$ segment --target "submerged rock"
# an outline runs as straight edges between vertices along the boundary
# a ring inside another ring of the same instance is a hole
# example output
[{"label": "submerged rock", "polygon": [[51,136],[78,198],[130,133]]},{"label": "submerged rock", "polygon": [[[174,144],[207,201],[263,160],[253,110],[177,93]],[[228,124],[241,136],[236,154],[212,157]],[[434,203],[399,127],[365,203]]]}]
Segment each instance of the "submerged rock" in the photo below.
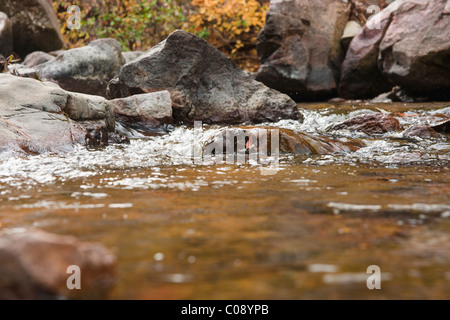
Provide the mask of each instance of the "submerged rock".
[{"label": "submerged rock", "polygon": [[111,100],[111,102],[115,107],[116,119],[121,122],[131,127],[143,129],[151,129],[166,124],[173,124],[172,111],[172,100],[168,91],[161,91],[152,93],[135,95],[130,97]]},{"label": "submerged rock", "polygon": [[204,149],[204,153],[209,155],[217,153],[221,147],[223,152],[228,154],[229,147],[233,147],[232,153],[264,153],[271,154],[274,147],[272,139],[277,139],[276,135],[278,135],[279,150],[279,154],[304,155],[323,155],[335,153],[350,152],[357,151],[362,145],[358,141],[343,142],[325,137],[316,136],[304,133],[296,132],[292,130],[273,127],[237,127],[223,130],[211,139],[206,145]]},{"label": "submerged rock", "polygon": [[436,138],[440,136],[439,135],[434,129],[427,125],[414,125],[409,128],[403,133],[403,137],[407,139],[421,138],[424,139]]},{"label": "submerged rock", "polygon": [[267,14],[266,24],[259,34],[257,46],[258,54],[262,64],[256,78],[268,86],[290,95],[298,100],[327,98],[337,91],[339,76],[339,68],[345,54],[341,47],[341,40],[349,15],[345,8],[349,5],[340,0],[311,1],[307,0],[279,0],[270,2],[270,8]]},{"label": "submerged rock", "polygon": [[197,120],[209,124],[235,124],[247,122],[259,123],[269,121],[277,121],[281,119],[301,119],[296,104],[287,96],[269,88],[254,80],[231,62],[225,55],[213,47],[206,41],[189,33],[179,30],[174,32],[165,40],[137,59],[125,65],[121,70],[119,77],[111,81],[108,88],[109,98],[122,98],[136,94],[167,90],[171,93],[173,104],[173,117],[176,122],[192,123]]},{"label": "submerged rock", "polygon": [[381,134],[389,132],[398,131],[402,129],[402,128],[398,120],[395,118],[386,114],[380,113],[372,113],[358,116],[351,118],[341,123],[332,126],[330,130],[341,130],[358,131],[363,132],[367,134]]},{"label": "submerged rock", "polygon": [[0,74],[0,92],[1,96],[0,105],[0,151],[22,151],[32,154],[69,151],[77,144],[89,144],[86,140],[87,134],[92,131],[97,132],[102,132],[102,139],[107,141],[109,132],[113,132],[115,124],[114,107],[111,103],[102,97],[73,93],[65,91],[53,83],[45,83],[33,79],[16,77],[6,74]]},{"label": "submerged rock", "polygon": [[55,60],[37,66],[37,72],[42,80],[55,82],[64,89],[70,91],[102,96],[106,97],[106,89],[109,81],[119,74],[120,68],[124,65],[125,61],[121,53],[121,47],[118,41],[111,39],[102,39],[91,42],[88,46],[73,49],[62,52]]},{"label": "submerged rock", "polygon": [[[101,244],[82,242],[71,236],[61,236],[35,230],[28,230],[25,232],[0,234],[0,299],[14,300],[19,299],[58,299],[62,297],[74,297],[78,295],[88,298],[104,298],[115,282],[115,271],[116,257]],[[81,290],[68,290],[67,281],[73,271],[68,272],[68,266],[78,266],[80,270]]]},{"label": "submerged rock", "polygon": [[6,57],[13,53],[13,41],[12,26],[10,21],[8,17],[5,13],[1,12],[0,13],[0,55],[2,55]]},{"label": "submerged rock", "polygon": [[32,52],[37,51],[42,51],[47,52],[62,48],[64,43],[57,16],[53,9],[51,1],[45,0],[0,0],[0,9],[8,15],[11,21],[13,29],[13,35],[14,51],[23,57]]}]

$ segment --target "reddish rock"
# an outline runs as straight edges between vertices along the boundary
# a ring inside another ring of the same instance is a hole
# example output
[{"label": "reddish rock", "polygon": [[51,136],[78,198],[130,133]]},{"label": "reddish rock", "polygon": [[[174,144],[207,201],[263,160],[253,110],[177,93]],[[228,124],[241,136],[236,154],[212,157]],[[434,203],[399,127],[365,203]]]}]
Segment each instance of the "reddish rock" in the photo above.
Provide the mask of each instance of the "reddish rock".
[{"label": "reddish rock", "polygon": [[380,13],[377,19],[379,26],[376,27],[373,21],[364,27],[354,38],[351,43],[341,67],[341,77],[339,85],[339,95],[348,99],[365,98],[372,98],[384,92],[390,91],[392,86],[386,79],[378,67],[377,59],[379,52],[379,47],[385,33],[391,22],[391,15],[397,9],[397,5],[393,4]]},{"label": "reddish rock", "polygon": [[370,98],[387,91],[394,85],[398,85],[409,92],[418,95],[426,94],[430,96],[447,98],[450,87],[450,67],[448,63],[450,59],[450,15],[445,13],[447,0],[405,0],[394,2],[369,22],[352,41],[341,69],[341,79],[339,87],[339,94],[346,98]]},{"label": "reddish rock", "polygon": [[[277,129],[279,137],[279,154],[306,155],[322,155],[343,152],[350,152],[357,151],[362,145],[357,141],[343,142],[331,139],[293,131],[288,129],[284,129],[273,127],[237,127],[224,130],[219,133],[206,145],[205,150],[206,154],[209,154],[216,144],[221,141],[223,142],[223,153],[227,152],[227,143],[230,142],[233,146],[233,152],[241,153],[258,152],[269,152],[272,148],[272,131]],[[261,144],[266,145],[266,150],[261,149]]]},{"label": "reddish rock", "polygon": [[395,84],[414,92],[431,92],[444,89],[450,90],[450,15],[444,15],[444,9],[448,0],[404,0],[397,11],[392,15],[392,21],[387,30],[380,45],[380,56],[379,65],[385,77]]},{"label": "reddish rock", "polygon": [[[115,273],[116,259],[114,255],[100,244],[82,242],[73,237],[56,235],[40,231],[30,231],[0,235],[0,299],[40,299],[66,297],[104,298],[115,282]],[[80,269],[81,290],[68,290],[67,285],[67,280],[72,274],[67,272],[68,266],[77,265]]]},{"label": "reddish rock", "polygon": [[439,137],[439,135],[434,129],[427,125],[414,125],[409,128],[403,133],[403,137],[409,139],[413,139],[418,137],[423,139],[427,139]]},{"label": "reddish rock", "polygon": [[402,128],[398,120],[391,116],[381,113],[374,113],[372,114],[366,114],[354,117],[332,127],[331,130],[340,130],[359,131],[363,132],[367,134],[380,134],[394,131],[398,131],[402,129]]}]

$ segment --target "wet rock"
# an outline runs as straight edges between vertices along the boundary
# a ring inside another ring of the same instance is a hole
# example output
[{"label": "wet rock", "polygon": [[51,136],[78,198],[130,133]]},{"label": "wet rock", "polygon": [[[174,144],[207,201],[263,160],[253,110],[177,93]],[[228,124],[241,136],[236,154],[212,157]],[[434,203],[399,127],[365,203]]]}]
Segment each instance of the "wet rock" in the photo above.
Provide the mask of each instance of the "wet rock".
[{"label": "wet rock", "polygon": [[426,125],[414,125],[409,128],[403,133],[403,137],[407,139],[412,139],[419,138],[426,139],[435,138],[439,137],[439,134],[433,129],[430,126]]},{"label": "wet rock", "polygon": [[114,113],[114,106],[104,98],[68,92],[63,90],[55,84],[48,82],[44,83],[33,79],[16,77],[8,74],[0,74],[0,93],[2,98],[0,102],[0,152],[4,151],[23,152],[30,154],[38,154],[46,152],[60,152],[71,151],[76,144],[87,144],[86,137],[89,130],[99,130],[106,134],[114,131],[115,122]]},{"label": "wet rock", "polygon": [[121,53],[121,47],[118,41],[111,39],[102,39],[91,42],[88,46],[68,50],[62,53],[54,60],[40,65],[36,67],[38,74],[42,80],[51,81],[56,83],[66,90],[70,91],[102,96],[106,97],[106,89],[109,81],[119,74],[120,68],[124,65],[125,61]]},{"label": "wet rock", "polygon": [[340,95],[347,98],[361,98],[372,97],[389,90],[387,87],[390,83],[394,85],[399,85],[409,93],[416,95],[427,95],[437,98],[448,98],[448,93],[450,86],[450,68],[448,64],[450,57],[450,16],[445,14],[445,8],[447,0],[405,0],[394,2],[379,14],[376,19],[372,19],[354,39],[351,43],[342,67],[342,73],[340,85]]},{"label": "wet rock", "polygon": [[32,52],[37,51],[43,51],[47,52],[62,48],[64,43],[60,30],[60,26],[56,14],[53,9],[51,1],[45,0],[0,0],[0,9],[8,15],[11,21],[13,29],[13,35],[14,51],[23,57]]},{"label": "wet rock", "polygon": [[125,60],[125,63],[128,63],[138,58],[144,54],[146,53],[142,51],[130,51],[128,52],[123,52],[122,54]]},{"label": "wet rock", "polygon": [[173,124],[172,111],[172,102],[170,94],[167,90],[153,93],[134,95],[126,98],[122,98],[111,100],[111,102],[115,107],[115,112],[117,120],[132,127],[138,128],[151,129],[166,124]]},{"label": "wet rock", "polygon": [[396,164],[405,164],[403,165],[429,161],[434,159],[430,155],[420,152],[398,152],[390,155],[386,155],[376,156],[374,158],[375,160],[383,163]]},{"label": "wet rock", "polygon": [[0,13],[0,55],[2,55],[6,57],[13,53],[13,41],[12,26],[10,21],[8,17],[5,13],[1,12]]},{"label": "wet rock", "polygon": [[36,51],[27,55],[23,62],[23,65],[30,68],[34,67],[47,62],[55,60],[55,57],[47,53],[40,51]]},{"label": "wet rock", "polygon": [[[116,257],[101,244],[82,242],[71,236],[61,236],[35,230],[28,230],[24,232],[4,234],[0,235],[0,299],[57,299],[63,297],[74,298],[78,297],[91,298],[104,298],[115,282],[115,271]],[[67,273],[68,267],[73,265],[80,267],[81,290],[68,290],[67,285],[67,280],[73,273]]]},{"label": "wet rock", "polygon": [[277,138],[272,134],[278,134],[279,150],[279,154],[304,155],[323,155],[327,154],[357,151],[362,145],[356,141],[346,142],[330,139],[325,137],[315,136],[286,129],[282,129],[273,127],[238,127],[226,129],[220,132],[207,143],[204,149],[204,154],[211,155],[221,148],[216,146],[222,146],[223,153],[228,155],[230,146],[234,149],[230,153],[265,153],[270,155],[273,148],[272,144],[272,140]]},{"label": "wet rock", "polygon": [[436,131],[437,132],[445,134],[449,134],[450,132],[450,120],[447,120],[443,122],[432,126],[432,129]]},{"label": "wet rock", "polygon": [[389,132],[398,131],[402,129],[402,128],[398,120],[393,117],[386,114],[380,113],[374,113],[370,114],[366,114],[354,117],[347,120],[339,124],[334,125],[330,130],[341,130],[358,131],[363,132],[367,134],[381,134]]},{"label": "wet rock", "polygon": [[110,98],[120,98],[142,93],[147,93],[164,90],[169,90],[173,103],[173,117],[176,123],[192,123],[196,121],[202,121],[209,124],[234,124],[246,122],[258,123],[268,121],[277,121],[281,119],[300,119],[300,115],[294,102],[287,96],[268,88],[261,83],[253,80],[230,61],[227,57],[204,40],[186,32],[178,30],[172,33],[167,39],[156,46],[139,58],[125,65],[122,69],[118,78],[114,79],[110,82],[108,90]]},{"label": "wet rock", "polygon": [[345,54],[341,47],[340,41],[348,19],[347,4],[339,0],[330,0],[318,1],[300,0],[294,1],[282,0],[280,1],[271,1],[269,10],[267,14],[266,24],[259,34],[257,45],[258,55],[262,64],[256,79],[270,87],[288,94],[298,100],[327,98],[336,92],[339,76],[339,66]]}]

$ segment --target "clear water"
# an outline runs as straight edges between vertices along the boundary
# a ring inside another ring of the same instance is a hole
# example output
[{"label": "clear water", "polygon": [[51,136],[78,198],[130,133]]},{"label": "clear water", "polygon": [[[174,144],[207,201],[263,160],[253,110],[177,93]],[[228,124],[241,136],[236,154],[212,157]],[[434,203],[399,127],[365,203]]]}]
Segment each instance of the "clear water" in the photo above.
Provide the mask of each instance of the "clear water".
[{"label": "clear water", "polygon": [[[91,150],[79,147],[75,152],[63,155],[51,154],[27,157],[2,154],[0,160],[0,230],[39,228],[53,233],[74,235],[82,240],[101,242],[118,256],[117,283],[108,298],[141,299],[277,299],[426,298],[449,299],[450,295],[450,145],[447,135],[437,139],[411,141],[402,139],[401,132],[374,137],[345,131],[327,132],[328,127],[352,116],[376,111],[393,112],[405,128],[416,123],[437,123],[450,116],[449,104],[370,105],[361,103],[335,106],[306,104],[298,105],[305,118],[305,122],[285,121],[263,125],[290,129],[341,140],[358,139],[365,146],[355,153],[308,157],[281,156],[279,172],[271,176],[261,175],[261,165],[194,165],[192,155],[193,146],[204,144],[223,127],[205,127],[202,139],[197,139],[192,128],[180,127],[166,135],[135,139],[130,144]],[[381,266],[383,284],[381,290],[368,290],[366,268],[371,265]]]}]

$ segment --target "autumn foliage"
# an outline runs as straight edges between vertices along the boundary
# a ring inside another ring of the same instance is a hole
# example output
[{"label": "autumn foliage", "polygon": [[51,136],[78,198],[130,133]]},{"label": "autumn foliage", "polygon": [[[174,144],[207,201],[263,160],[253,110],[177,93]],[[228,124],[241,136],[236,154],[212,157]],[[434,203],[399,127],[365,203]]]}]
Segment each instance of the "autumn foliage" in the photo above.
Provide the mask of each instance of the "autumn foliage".
[{"label": "autumn foliage", "polygon": [[[62,31],[68,47],[82,46],[95,39],[109,37],[117,39],[121,44],[124,50],[147,50],[164,39],[172,32],[177,29],[182,29],[193,33],[207,40],[219,49],[229,55],[236,63],[249,70],[254,70],[259,66],[255,48],[257,34],[264,24],[267,7],[267,1],[249,0],[104,0],[74,0],[68,1],[54,0],[53,4],[62,25]],[[81,30],[67,29],[67,21],[69,14],[66,9],[73,4],[81,7]]]}]

